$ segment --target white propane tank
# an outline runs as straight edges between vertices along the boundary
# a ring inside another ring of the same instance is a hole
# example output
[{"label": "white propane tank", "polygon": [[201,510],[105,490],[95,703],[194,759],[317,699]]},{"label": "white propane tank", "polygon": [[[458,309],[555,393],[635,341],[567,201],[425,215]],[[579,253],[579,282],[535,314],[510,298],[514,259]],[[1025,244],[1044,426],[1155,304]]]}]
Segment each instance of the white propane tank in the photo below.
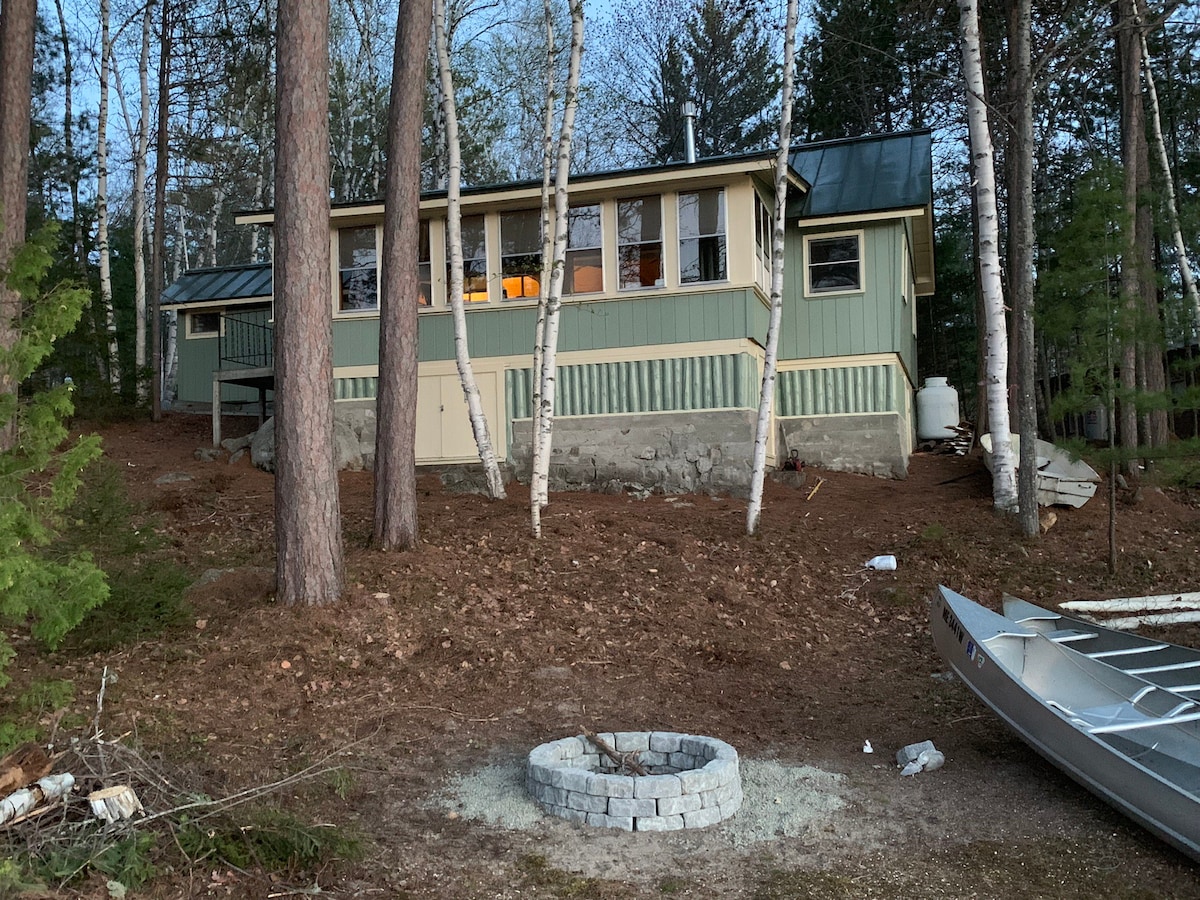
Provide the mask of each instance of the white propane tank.
[{"label": "white propane tank", "polygon": [[917,417],[917,435],[919,440],[939,440],[954,437],[956,433],[950,429],[960,424],[959,401],[958,391],[947,384],[947,377],[927,377],[924,386],[916,393]]},{"label": "white propane tank", "polygon": [[1084,413],[1084,434],[1086,439],[1094,441],[1103,441],[1108,439],[1108,421],[1107,410],[1103,403],[1097,398]]}]

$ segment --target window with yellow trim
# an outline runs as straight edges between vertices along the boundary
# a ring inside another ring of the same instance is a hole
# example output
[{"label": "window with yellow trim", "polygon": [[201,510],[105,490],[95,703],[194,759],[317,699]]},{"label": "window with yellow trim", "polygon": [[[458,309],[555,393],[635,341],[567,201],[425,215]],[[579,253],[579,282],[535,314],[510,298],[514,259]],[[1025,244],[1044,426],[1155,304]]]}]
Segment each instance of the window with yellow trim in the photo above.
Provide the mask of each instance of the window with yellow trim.
[{"label": "window with yellow trim", "polygon": [[346,312],[378,310],[378,260],[376,228],[372,226],[339,228],[338,233],[339,285],[339,311]]},{"label": "window with yellow trim", "polygon": [[571,295],[602,292],[604,288],[601,217],[600,206],[596,204],[571,206],[568,212],[568,241],[564,282],[564,294]]},{"label": "window with yellow trim", "polygon": [[522,210],[500,213],[502,300],[537,298],[541,293],[542,246],[541,210]]}]

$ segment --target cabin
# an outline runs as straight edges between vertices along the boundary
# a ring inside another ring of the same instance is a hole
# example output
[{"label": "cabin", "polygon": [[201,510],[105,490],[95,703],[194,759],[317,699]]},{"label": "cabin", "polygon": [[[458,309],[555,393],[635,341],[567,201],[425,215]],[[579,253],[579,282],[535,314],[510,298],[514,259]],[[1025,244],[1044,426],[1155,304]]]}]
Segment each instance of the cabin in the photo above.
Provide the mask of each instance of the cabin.
[{"label": "cabin", "polygon": [[[768,322],[773,220],[773,153],[764,152],[573,177],[571,185],[552,474],[556,486],[598,489],[621,485],[663,490],[740,490],[748,484]],[[785,287],[769,462],[790,460],[889,477],[905,477],[915,432],[916,298],[934,291],[931,142],[928,130],[798,145],[791,152],[785,230]],[[541,266],[540,182],[466,188],[461,196],[468,345],[495,445],[519,478],[529,473],[533,336]],[[214,412],[214,442],[219,441],[219,410],[245,406],[269,413],[273,387],[271,266],[260,264],[188,271],[165,290],[162,304],[181,314],[176,405]],[[373,451],[379,332],[378,306],[382,203],[337,204],[331,211],[330,314],[333,326],[334,392],[338,419],[350,423],[368,455]],[[447,298],[446,193],[430,191],[421,198],[417,464],[459,464],[478,460],[454,359],[452,318]],[[239,215],[239,225],[270,226],[272,211]]]}]

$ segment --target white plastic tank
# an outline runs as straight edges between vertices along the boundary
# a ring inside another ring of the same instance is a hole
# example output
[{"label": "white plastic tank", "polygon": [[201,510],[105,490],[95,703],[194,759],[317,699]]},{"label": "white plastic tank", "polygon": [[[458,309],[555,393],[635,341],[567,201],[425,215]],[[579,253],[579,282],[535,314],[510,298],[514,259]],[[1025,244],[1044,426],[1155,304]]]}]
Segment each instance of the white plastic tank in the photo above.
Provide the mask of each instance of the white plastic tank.
[{"label": "white plastic tank", "polygon": [[1097,397],[1084,413],[1084,434],[1086,439],[1094,441],[1103,441],[1108,439],[1108,421],[1107,410],[1102,401]]},{"label": "white plastic tank", "polygon": [[917,435],[919,440],[938,440],[954,437],[955,433],[952,429],[960,423],[959,398],[957,390],[949,385],[947,377],[927,377],[924,386],[916,393],[917,419]]}]

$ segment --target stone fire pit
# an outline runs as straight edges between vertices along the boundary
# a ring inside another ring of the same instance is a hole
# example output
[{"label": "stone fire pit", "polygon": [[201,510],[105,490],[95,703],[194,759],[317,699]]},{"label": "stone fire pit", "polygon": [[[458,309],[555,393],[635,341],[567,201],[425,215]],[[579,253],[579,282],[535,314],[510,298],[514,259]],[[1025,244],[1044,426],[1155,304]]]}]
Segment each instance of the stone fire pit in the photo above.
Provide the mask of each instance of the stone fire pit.
[{"label": "stone fire pit", "polygon": [[625,774],[618,765],[583,735],[542,744],[529,753],[526,782],[529,792],[545,812],[576,822],[631,831],[662,831],[707,827],[734,815],[743,803],[737,752],[731,745],[715,738],[669,732],[615,732],[596,735],[620,754],[631,754],[648,771],[647,775]]}]

